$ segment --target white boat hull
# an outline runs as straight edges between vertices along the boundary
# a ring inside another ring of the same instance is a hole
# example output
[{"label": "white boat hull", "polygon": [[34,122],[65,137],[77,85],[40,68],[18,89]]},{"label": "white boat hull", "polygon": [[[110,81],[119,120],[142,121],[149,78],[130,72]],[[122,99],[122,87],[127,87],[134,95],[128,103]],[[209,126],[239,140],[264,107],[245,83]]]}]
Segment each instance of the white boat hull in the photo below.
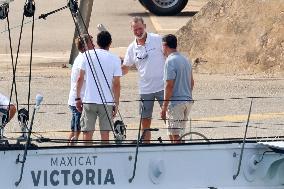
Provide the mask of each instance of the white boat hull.
[{"label": "white boat hull", "polygon": [[[237,171],[241,149],[241,143],[214,143],[216,144],[172,145],[162,145],[146,146],[140,147],[138,157],[136,174],[131,184],[128,179],[132,177],[135,155],[135,146],[79,148],[56,147],[52,148],[42,148],[35,150],[29,150],[24,168],[23,178],[19,186],[15,186],[15,182],[20,178],[21,163],[16,163],[16,158],[22,159],[23,150],[1,150],[0,155],[1,159],[0,164],[0,178],[1,188],[9,189],[16,188],[22,189],[47,188],[78,188],[82,189],[87,188],[114,188],[118,189],[133,188],[157,188],[165,189],[170,188],[193,189],[209,188],[228,189],[237,189],[253,188],[257,189],[266,188],[277,189],[284,188],[284,155],[273,152],[266,152],[262,159],[262,154],[269,149],[262,145],[255,143],[249,143],[245,145],[244,154],[239,175],[234,181],[233,176]],[[257,164],[254,164],[255,161],[261,161]]]}]

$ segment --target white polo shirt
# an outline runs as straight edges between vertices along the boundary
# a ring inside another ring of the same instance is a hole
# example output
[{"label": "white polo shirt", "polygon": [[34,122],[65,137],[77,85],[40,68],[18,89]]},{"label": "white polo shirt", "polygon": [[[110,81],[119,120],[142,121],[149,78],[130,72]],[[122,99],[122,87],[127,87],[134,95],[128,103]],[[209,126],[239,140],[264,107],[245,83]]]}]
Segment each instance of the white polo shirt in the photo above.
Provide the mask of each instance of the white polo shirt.
[{"label": "white polo shirt", "polygon": [[[114,76],[122,76],[121,61],[119,57],[113,54],[106,50],[100,49],[96,49],[96,52],[103,70],[103,73],[99,64],[95,54],[94,50],[90,50],[86,52],[84,53],[84,60],[81,69],[86,71],[85,72],[86,86],[83,101],[83,103],[90,103],[103,104],[101,97],[100,98],[99,92],[105,96],[105,100],[107,100],[103,102],[112,105],[114,101],[110,88],[112,91],[112,82]],[[97,83],[100,83],[102,90],[98,90],[94,77],[95,76]],[[85,53],[89,56],[90,53],[91,58],[86,59]],[[91,70],[89,64],[90,63],[93,69]],[[94,76],[93,76],[92,71],[93,70]],[[96,77],[95,70],[97,74]],[[104,73],[106,77],[105,80]],[[108,83],[110,87],[109,90]],[[107,83],[106,81],[107,78]],[[89,59],[89,63],[88,60]]]},{"label": "white polo shirt", "polygon": [[9,104],[9,99],[1,93],[0,94],[0,108],[7,109],[7,108]]},{"label": "white polo shirt", "polygon": [[129,66],[135,65],[139,73],[139,94],[147,94],[154,93],[160,91],[164,89],[163,76],[164,67],[165,59],[162,49],[162,37],[156,34],[151,33],[147,33],[147,37],[145,45],[138,45],[135,39],[130,45],[127,50],[124,60],[124,65]]},{"label": "white polo shirt", "polygon": [[[76,88],[77,80],[79,76],[80,72],[81,65],[83,62],[84,58],[82,53],[79,53],[77,57],[75,59],[72,67],[71,76],[71,83],[70,90],[69,94],[68,105],[73,106],[77,105],[76,104],[75,99],[77,97]],[[85,80],[84,82],[81,91],[80,97],[83,99],[84,95],[85,87]]]}]

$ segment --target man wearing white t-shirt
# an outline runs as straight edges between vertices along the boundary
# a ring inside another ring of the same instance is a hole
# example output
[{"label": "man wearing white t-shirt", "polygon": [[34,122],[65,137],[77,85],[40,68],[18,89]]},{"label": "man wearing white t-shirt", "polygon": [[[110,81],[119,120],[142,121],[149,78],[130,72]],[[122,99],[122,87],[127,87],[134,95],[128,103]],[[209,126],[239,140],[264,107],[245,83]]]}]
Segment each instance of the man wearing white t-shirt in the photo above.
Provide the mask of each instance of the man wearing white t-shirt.
[{"label": "man wearing white t-shirt", "polygon": [[[68,138],[69,140],[69,144],[67,145],[74,145],[77,140],[78,140],[80,133],[81,128],[80,126],[81,112],[79,112],[76,108],[76,104],[75,100],[77,96],[76,89],[76,85],[79,75],[81,66],[84,60],[83,53],[87,47],[85,47],[84,40],[87,41],[92,40],[92,36],[87,35],[89,34],[85,34],[77,37],[75,41],[77,48],[79,51],[79,53],[74,62],[72,66],[71,77],[71,85],[69,95],[68,104],[72,114],[71,125],[71,131]],[[81,97],[85,96],[84,95],[85,89],[85,81],[83,81],[83,83],[81,91]],[[91,50],[92,49],[94,47],[90,46]]]},{"label": "man wearing white t-shirt", "polygon": [[[123,74],[127,74],[130,66],[135,65],[138,71],[139,75],[139,92],[142,103],[140,103],[140,111],[142,118],[142,129],[149,129],[151,124],[152,115],[154,103],[156,99],[162,107],[164,91],[163,90],[163,72],[165,60],[162,49],[162,37],[156,34],[146,32],[146,25],[141,17],[134,17],[131,22],[131,28],[135,36],[135,40],[129,45],[125,56],[122,68]],[[151,139],[151,134],[148,130],[144,134],[144,142],[149,143]]]},{"label": "man wearing white t-shirt", "polygon": [[[100,49],[91,50],[84,52],[84,60],[80,70],[80,74],[77,83],[77,88],[76,107],[79,111],[83,111],[81,122],[81,130],[83,133],[83,138],[86,142],[92,140],[94,130],[97,117],[99,118],[99,123],[102,143],[108,143],[109,139],[109,133],[113,128],[113,118],[116,114],[119,103],[120,93],[120,77],[122,76],[121,65],[121,61],[119,57],[109,52],[109,49],[112,41],[110,33],[106,31],[101,31],[97,36],[97,43]],[[86,79],[86,86],[83,100],[81,95],[82,85],[85,77]],[[88,145],[88,142],[84,143]]]},{"label": "man wearing white t-shirt", "polygon": [[3,126],[13,118],[16,112],[16,108],[13,104],[9,103],[10,101],[7,97],[0,93],[0,120],[1,118],[0,123],[1,128]]}]

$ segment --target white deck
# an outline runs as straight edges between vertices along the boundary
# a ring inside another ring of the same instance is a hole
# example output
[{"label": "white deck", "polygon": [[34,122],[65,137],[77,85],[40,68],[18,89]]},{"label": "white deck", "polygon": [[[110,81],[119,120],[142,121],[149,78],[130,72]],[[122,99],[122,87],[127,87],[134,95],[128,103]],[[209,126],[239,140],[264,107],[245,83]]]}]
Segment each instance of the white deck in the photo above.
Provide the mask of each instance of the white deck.
[{"label": "white deck", "polygon": [[284,150],[284,141],[274,141],[270,142],[257,142],[260,144],[268,147],[277,149],[282,150]]}]

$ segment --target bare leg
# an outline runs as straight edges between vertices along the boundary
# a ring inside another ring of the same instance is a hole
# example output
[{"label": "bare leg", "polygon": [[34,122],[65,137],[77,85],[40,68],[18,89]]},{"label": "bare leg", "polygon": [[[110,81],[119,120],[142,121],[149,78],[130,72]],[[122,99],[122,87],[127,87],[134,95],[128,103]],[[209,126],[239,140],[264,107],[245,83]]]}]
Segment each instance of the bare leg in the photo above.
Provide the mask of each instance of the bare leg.
[{"label": "bare leg", "polygon": [[93,137],[93,131],[85,131],[87,132],[83,132],[83,139],[85,142],[85,144],[86,146],[91,145],[87,142],[90,141],[91,141]]},{"label": "bare leg", "polygon": [[74,134],[76,135],[74,135],[76,139],[77,140],[78,140],[80,133],[80,131],[76,131]]},{"label": "bare leg", "polygon": [[9,121],[13,118],[16,112],[16,107],[14,105],[10,105],[9,116]]},{"label": "bare leg", "polygon": [[101,134],[101,139],[103,144],[108,144],[109,142],[109,131],[102,131],[100,132]]},{"label": "bare leg", "polygon": [[69,141],[67,145],[70,146],[72,145],[72,140],[74,136],[74,132],[72,130],[69,135],[68,140]]},{"label": "bare leg", "polygon": [[[151,125],[151,118],[143,118],[142,121],[142,134],[144,130],[145,129],[149,129]],[[150,143],[151,137],[151,133],[150,131],[146,131],[144,135],[144,143]]]},{"label": "bare leg", "polygon": [[68,146],[74,146],[76,143],[79,137],[80,133],[80,131],[71,131],[69,137],[69,141]]},{"label": "bare leg", "polygon": [[172,135],[169,135],[169,140],[170,138],[171,143],[173,143],[173,139]]},{"label": "bare leg", "polygon": [[169,135],[169,137],[171,141],[171,143],[181,143],[181,142],[180,139],[179,141],[180,137],[179,135]]}]

